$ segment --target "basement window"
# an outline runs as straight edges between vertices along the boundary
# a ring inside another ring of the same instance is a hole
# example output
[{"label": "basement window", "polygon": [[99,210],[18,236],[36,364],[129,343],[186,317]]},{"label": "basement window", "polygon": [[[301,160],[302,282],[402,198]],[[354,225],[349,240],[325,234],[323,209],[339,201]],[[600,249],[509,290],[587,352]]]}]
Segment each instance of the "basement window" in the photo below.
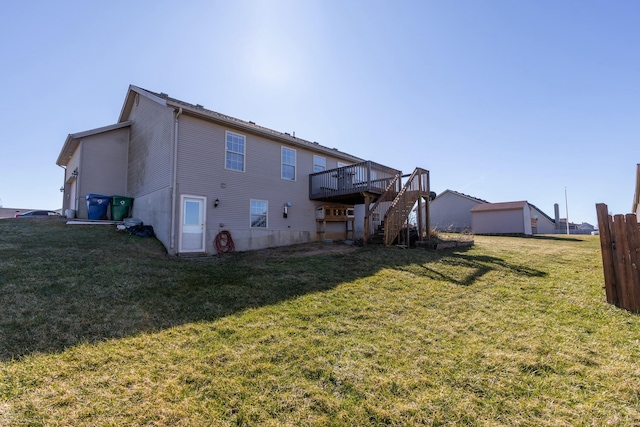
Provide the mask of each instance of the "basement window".
[{"label": "basement window", "polygon": [[250,202],[250,224],[251,228],[267,228],[268,205],[268,201],[259,200],[255,200],[251,199]]}]

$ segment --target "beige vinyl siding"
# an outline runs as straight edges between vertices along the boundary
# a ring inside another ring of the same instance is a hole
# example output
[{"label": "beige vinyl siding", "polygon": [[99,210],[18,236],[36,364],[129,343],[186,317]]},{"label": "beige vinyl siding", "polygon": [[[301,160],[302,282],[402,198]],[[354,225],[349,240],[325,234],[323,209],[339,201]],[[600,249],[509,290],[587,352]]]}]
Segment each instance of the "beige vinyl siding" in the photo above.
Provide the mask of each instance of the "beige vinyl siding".
[{"label": "beige vinyl siding", "polygon": [[536,234],[554,234],[556,228],[555,223],[545,216],[543,213],[532,207],[531,208],[531,216],[538,215],[537,223],[537,227]]},{"label": "beige vinyl siding", "polygon": [[432,201],[429,206],[430,227],[440,231],[444,231],[459,232],[472,229],[472,220],[471,209],[478,204],[483,203],[451,192],[447,192],[442,194]]},{"label": "beige vinyl siding", "polygon": [[[314,240],[316,231],[315,209],[318,204],[308,199],[308,176],[313,170],[313,152],[245,132],[240,131],[183,114],[180,119],[177,170],[177,193],[206,196],[210,202],[206,208],[207,230],[207,251],[214,252],[212,241],[220,230],[230,230],[238,250],[243,250]],[[241,172],[225,169],[225,131],[231,131],[245,136],[245,171]],[[250,228],[250,203],[251,199],[268,201],[268,227],[263,229]],[[296,181],[281,179],[281,146],[296,149]],[[285,202],[292,202],[287,218],[283,218],[283,208]],[[327,164],[336,163],[336,159],[327,158]],[[213,208],[213,202],[219,199],[219,207]]]},{"label": "beige vinyl siding", "polygon": [[145,96],[137,96],[138,103],[133,102],[127,116],[120,119],[132,121],[129,147],[127,189],[127,196],[134,198],[132,215],[142,220],[144,224],[153,226],[156,236],[165,246],[170,254],[175,254],[175,244],[171,238],[172,198],[171,187],[173,155],[174,118],[174,109],[165,106]]},{"label": "beige vinyl siding", "polygon": [[[121,195],[126,195],[127,165],[127,157],[129,128],[123,128],[89,136],[83,138],[67,167],[67,173],[69,177],[77,165],[79,169],[79,174],[76,181],[75,196],[76,201],[69,201],[72,209],[77,202],[77,218],[87,218],[86,194],[98,194],[106,196]],[[78,164],[75,159],[79,159]]]},{"label": "beige vinyl siding", "polygon": [[525,227],[525,214],[522,209],[513,209],[511,210],[496,210],[476,212],[472,213],[473,232],[477,234],[531,234],[530,217],[528,217],[529,223],[529,232],[527,233]]},{"label": "beige vinyl siding", "polygon": [[132,121],[129,151],[128,192],[133,197],[141,197],[170,186],[171,180],[173,129],[173,109],[159,104],[143,96],[140,96],[138,105],[133,105],[130,115],[127,119]]}]

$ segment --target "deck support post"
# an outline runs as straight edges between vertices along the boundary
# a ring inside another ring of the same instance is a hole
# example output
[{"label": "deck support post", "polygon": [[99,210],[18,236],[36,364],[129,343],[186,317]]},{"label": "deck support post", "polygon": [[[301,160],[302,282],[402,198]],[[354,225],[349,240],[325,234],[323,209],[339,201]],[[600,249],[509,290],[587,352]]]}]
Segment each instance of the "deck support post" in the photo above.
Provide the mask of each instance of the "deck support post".
[{"label": "deck support post", "polygon": [[365,195],[364,198],[365,209],[364,226],[364,231],[363,246],[366,246],[371,234],[370,227],[370,214],[371,216],[370,206],[373,201],[372,197],[368,195]]}]

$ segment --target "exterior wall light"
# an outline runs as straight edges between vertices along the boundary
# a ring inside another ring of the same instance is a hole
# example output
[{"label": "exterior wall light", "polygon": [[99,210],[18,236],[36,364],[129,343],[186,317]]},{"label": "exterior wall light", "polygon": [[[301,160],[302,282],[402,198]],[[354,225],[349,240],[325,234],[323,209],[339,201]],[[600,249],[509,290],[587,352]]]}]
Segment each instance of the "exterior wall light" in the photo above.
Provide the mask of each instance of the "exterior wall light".
[{"label": "exterior wall light", "polygon": [[285,202],[283,206],[283,218],[287,218],[288,216],[288,208],[292,206],[292,203],[290,202]]},{"label": "exterior wall light", "polygon": [[219,202],[220,202],[218,198],[216,198],[213,204],[214,208],[217,208],[219,204]]}]

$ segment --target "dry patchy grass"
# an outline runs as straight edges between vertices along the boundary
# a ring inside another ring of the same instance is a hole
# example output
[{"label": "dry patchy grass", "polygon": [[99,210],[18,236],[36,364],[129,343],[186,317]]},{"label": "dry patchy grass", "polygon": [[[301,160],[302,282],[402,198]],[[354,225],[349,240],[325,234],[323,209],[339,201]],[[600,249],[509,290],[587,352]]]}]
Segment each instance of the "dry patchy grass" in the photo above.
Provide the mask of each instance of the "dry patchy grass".
[{"label": "dry patchy grass", "polygon": [[[475,247],[457,252],[371,248],[335,252],[314,245],[196,260],[168,259],[155,242],[116,234],[113,230],[72,230],[54,223],[46,232],[13,221],[0,223],[0,244],[12,251],[0,261],[2,307],[11,306],[11,315],[1,314],[0,425],[323,425],[480,425],[491,426],[634,425],[640,423],[639,317],[605,304],[597,237],[545,237],[525,239],[475,236]],[[53,251],[44,234],[56,240],[80,239],[79,248],[66,248],[53,263],[45,256]],[[18,329],[37,336],[41,342],[17,339]]]}]

